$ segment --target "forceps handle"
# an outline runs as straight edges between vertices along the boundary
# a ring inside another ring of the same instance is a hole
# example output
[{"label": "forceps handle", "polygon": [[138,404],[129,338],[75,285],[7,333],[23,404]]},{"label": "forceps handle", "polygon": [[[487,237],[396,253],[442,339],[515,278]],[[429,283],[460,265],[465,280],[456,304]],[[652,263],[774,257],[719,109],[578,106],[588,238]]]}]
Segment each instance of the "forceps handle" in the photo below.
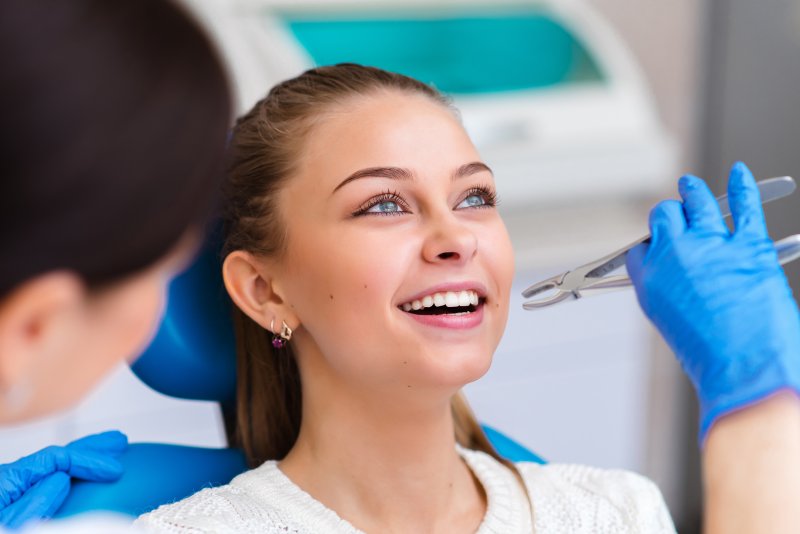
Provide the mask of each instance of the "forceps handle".
[{"label": "forceps handle", "polygon": [[[770,178],[757,182],[762,204],[790,195],[796,189],[796,185],[793,179],[788,176]],[[625,247],[616,253],[612,254],[610,258],[586,274],[586,278],[600,278],[622,266],[625,262],[625,255],[632,248],[641,243],[649,241],[651,236],[649,234]],[[729,217],[731,212],[727,193],[716,198],[721,213],[723,217]]]},{"label": "forceps handle", "polygon": [[[779,264],[784,265],[800,258],[800,234],[795,234],[782,239],[774,243],[774,247],[778,256]],[[603,292],[609,290],[627,287],[632,285],[631,279],[626,275],[606,277],[582,289],[579,293],[586,293]]]}]

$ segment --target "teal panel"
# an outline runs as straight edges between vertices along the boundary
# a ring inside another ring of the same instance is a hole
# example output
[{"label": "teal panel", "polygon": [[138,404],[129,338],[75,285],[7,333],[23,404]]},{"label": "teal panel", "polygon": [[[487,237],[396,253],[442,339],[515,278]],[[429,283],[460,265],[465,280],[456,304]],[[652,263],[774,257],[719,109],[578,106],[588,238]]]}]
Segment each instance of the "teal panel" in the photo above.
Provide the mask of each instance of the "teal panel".
[{"label": "teal panel", "polygon": [[405,74],[434,85],[445,93],[456,94],[492,93],[554,86],[560,84],[603,81],[600,69],[580,40],[555,18],[544,11],[492,15],[473,12],[464,16],[421,18],[399,15],[395,18],[362,18],[357,16],[320,18],[284,16],[284,20],[289,29],[318,65],[351,62],[374,66]]}]

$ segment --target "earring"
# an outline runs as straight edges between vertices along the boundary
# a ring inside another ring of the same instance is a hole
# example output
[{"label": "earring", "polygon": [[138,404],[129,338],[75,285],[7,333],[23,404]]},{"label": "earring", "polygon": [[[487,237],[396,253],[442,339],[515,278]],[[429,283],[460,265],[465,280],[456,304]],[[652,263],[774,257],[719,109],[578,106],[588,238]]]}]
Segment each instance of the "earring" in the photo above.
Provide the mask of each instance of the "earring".
[{"label": "earring", "polygon": [[270,329],[273,333],[273,337],[271,342],[273,347],[277,349],[281,349],[285,347],[286,343],[290,341],[293,331],[283,320],[281,329],[279,333],[275,333],[274,328],[274,318],[273,318],[270,325]]}]

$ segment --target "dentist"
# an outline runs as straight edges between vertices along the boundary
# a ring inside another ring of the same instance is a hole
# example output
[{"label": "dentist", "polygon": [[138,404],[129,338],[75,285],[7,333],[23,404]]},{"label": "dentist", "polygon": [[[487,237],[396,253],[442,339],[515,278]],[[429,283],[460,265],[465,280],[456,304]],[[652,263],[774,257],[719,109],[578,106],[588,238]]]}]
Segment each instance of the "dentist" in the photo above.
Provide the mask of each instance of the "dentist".
[{"label": "dentist", "polygon": [[[191,258],[214,204],[222,167],[225,138],[231,117],[230,98],[224,70],[208,38],[182,10],[166,0],[4,0],[0,5],[0,113],[4,140],[0,149],[0,232],[3,254],[0,264],[0,425],[25,421],[71,406],[119,362],[135,357],[153,334],[163,308],[167,281]],[[13,528],[55,512],[68,493],[71,479],[114,480],[122,474],[115,457],[126,448],[127,438],[116,431],[80,439],[65,447],[51,447],[0,468],[0,525]]]}]

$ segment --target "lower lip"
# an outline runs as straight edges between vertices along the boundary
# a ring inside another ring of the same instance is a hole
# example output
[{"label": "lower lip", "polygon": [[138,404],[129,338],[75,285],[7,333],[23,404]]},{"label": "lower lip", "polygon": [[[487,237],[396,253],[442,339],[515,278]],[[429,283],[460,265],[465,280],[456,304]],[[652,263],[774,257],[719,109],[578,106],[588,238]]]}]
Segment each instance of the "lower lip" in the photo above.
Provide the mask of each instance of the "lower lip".
[{"label": "lower lip", "polygon": [[483,319],[483,313],[484,303],[480,303],[474,312],[458,315],[445,314],[435,315],[421,315],[415,314],[401,310],[400,311],[418,322],[428,326],[460,330],[473,328],[479,325]]}]

